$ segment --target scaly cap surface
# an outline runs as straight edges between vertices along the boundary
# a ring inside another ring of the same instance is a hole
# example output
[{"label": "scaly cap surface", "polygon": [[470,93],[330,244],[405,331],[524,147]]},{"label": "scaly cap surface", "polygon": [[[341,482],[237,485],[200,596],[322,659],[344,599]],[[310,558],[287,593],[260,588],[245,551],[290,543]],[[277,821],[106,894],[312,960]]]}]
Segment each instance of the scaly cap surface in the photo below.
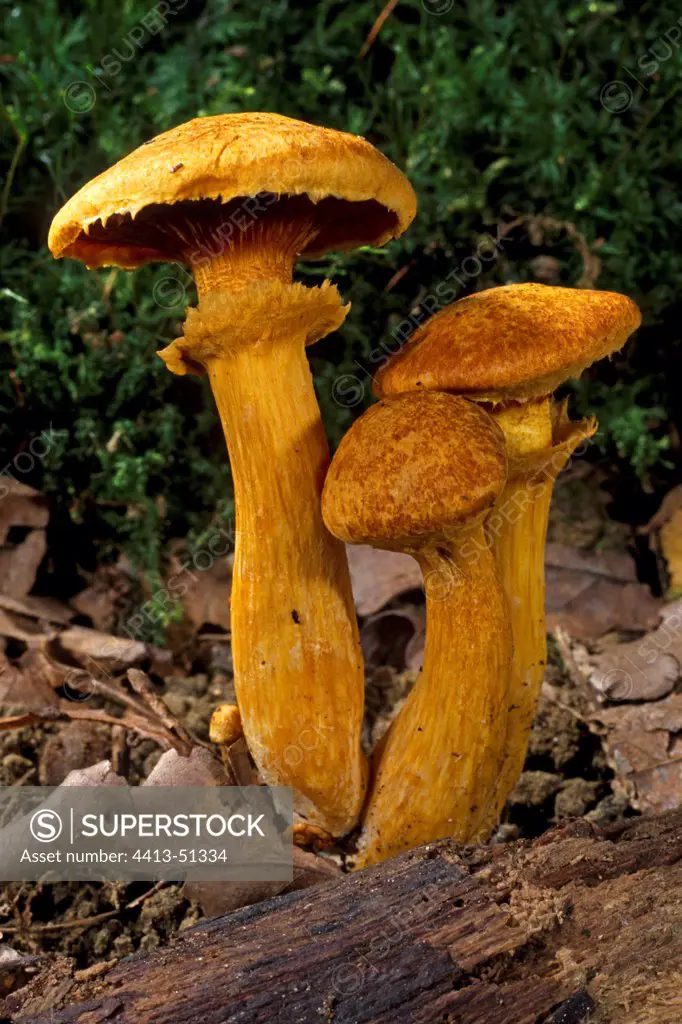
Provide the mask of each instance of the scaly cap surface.
[{"label": "scaly cap surface", "polygon": [[[416,213],[416,199],[409,181],[385,156],[363,138],[275,114],[257,112],[228,114],[194,119],[150,140],[84,186],[54,217],[47,242],[54,256],[79,258],[89,266],[115,265],[130,269],[155,260],[170,260],[169,251],[159,244],[158,231],[169,206],[201,200],[231,201],[265,194],[309,197],[319,213],[321,230],[304,254],[315,257],[331,249],[349,249],[362,244],[380,244],[403,233]],[[146,222],[157,234],[136,238],[134,229]],[[142,222],[135,221],[145,211]]]},{"label": "scaly cap surface", "polygon": [[518,401],[549,394],[568,378],[577,377],[587,366],[621,348],[642,320],[638,306],[627,297],[613,292],[574,289],[531,283],[502,286],[485,290],[445,307],[424,324],[376,376],[375,393],[385,395],[424,388],[454,391],[477,401],[495,402]]},{"label": "scaly cap surface", "polygon": [[451,535],[468,522],[472,522],[492,506],[505,483],[507,473],[503,433],[486,411],[465,399],[444,393],[424,391],[385,398],[367,410],[344,436],[329,469],[322,497],[323,518],[329,530],[343,541],[409,549]]}]

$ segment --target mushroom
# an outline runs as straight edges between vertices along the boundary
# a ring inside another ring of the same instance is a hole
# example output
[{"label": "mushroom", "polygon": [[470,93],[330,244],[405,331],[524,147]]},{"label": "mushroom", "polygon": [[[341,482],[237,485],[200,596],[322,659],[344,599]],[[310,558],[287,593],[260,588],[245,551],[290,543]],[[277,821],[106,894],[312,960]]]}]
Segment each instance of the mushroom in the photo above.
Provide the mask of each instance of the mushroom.
[{"label": "mushroom", "polygon": [[344,548],[325,531],[320,512],[320,496],[329,454],[304,347],[339,327],[348,311],[332,283],[311,289],[291,280],[296,259],[366,244],[379,245],[403,232],[415,214],[415,196],[406,177],[365,139],[272,114],[247,112],[195,119],[149,141],[83,187],[56,215],[48,242],[54,256],[79,258],[90,268],[109,265],[133,269],[153,261],[182,262],[192,268],[199,298],[197,309],[188,308],[184,336],[159,353],[173,373],[208,373],[228,445],[236,500],[237,530],[231,614],[235,685],[245,736],[265,783],[294,786],[299,814],[339,836],[357,819],[366,782],[366,764],[359,745],[363,707],[363,667]]},{"label": "mushroom", "polygon": [[642,320],[637,306],[625,296],[611,292],[571,289],[531,283],[492,288],[455,302],[432,317],[376,376],[375,390],[379,396],[432,389],[460,394],[489,408],[504,433],[510,469],[507,484],[486,527],[510,603],[514,647],[505,763],[490,821],[491,828],[522,770],[545,670],[546,642],[544,603],[544,546],[554,481],[578,445],[594,434],[597,421],[570,422],[565,403],[553,403],[552,392],[568,378],[577,377],[587,366],[621,348]]},{"label": "mushroom", "polygon": [[490,800],[494,798],[504,748],[511,649],[509,614],[495,561],[485,543],[483,522],[505,486],[506,468],[503,434],[486,411],[464,399],[436,391],[388,397],[370,408],[348,431],[333,458],[322,495],[323,516],[331,532],[348,543],[373,545],[414,555],[423,570],[426,599],[426,636],[423,669],[411,693],[376,750],[356,866],[366,866],[438,837],[452,836],[463,842],[477,837]]}]

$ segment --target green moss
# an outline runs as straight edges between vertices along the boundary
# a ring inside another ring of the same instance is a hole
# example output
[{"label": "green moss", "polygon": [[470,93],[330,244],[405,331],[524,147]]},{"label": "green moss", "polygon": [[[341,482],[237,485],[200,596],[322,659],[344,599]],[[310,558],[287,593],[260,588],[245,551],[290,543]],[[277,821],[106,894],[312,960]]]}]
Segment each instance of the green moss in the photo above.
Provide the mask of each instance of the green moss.
[{"label": "green moss", "polygon": [[[0,442],[9,461],[45,429],[56,432],[49,452],[25,478],[48,490],[74,517],[87,521],[98,544],[125,548],[146,568],[157,572],[169,536],[198,536],[230,499],[229,471],[210,395],[203,381],[171,378],[154,352],[177,335],[185,303],[194,299],[179,268],[149,268],[136,274],[86,271],[74,262],[53,262],[44,244],[52,215],[82,183],[152,135],[197,115],[252,109],[272,110],[364,134],[407,171],[420,197],[419,217],[405,238],[380,250],[366,249],[300,269],[310,281],[332,276],[354,305],[343,329],[311,352],[320,401],[334,442],[369,401],[372,368],[413,306],[448,301],[482,285],[535,278],[537,255],[552,256],[556,281],[575,285],[583,272],[582,240],[602,262],[596,284],[631,294],[646,311],[642,340],[579,388],[579,404],[599,404],[603,452],[617,451],[644,478],[666,477],[667,419],[673,415],[680,364],[679,292],[681,279],[679,169],[682,162],[681,51],[676,41],[679,12],[672,3],[568,3],[557,0],[458,3],[438,17],[427,10],[449,6],[405,1],[396,7],[364,60],[358,55],[381,4],[272,0],[268,3],[169,0],[164,24],[139,0],[89,0],[77,16],[56,0],[33,3],[4,3],[3,76],[3,230],[0,356]],[[487,234],[499,242],[493,251],[480,242]],[[174,295],[168,278],[181,282]]]}]

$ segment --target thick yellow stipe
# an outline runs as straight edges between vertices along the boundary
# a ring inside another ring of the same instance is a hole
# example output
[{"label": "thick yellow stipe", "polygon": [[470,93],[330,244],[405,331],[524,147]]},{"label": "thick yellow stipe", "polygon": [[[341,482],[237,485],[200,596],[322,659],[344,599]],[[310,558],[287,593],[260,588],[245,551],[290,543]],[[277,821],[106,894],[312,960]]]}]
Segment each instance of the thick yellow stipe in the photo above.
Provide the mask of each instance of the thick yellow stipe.
[{"label": "thick yellow stipe", "polygon": [[236,691],[248,744],[266,782],[292,786],[300,793],[299,808],[309,819],[337,835],[352,827],[362,803],[365,778],[359,738],[363,711],[363,667],[344,548],[325,528],[320,513],[320,497],[329,457],[302,339],[297,345],[288,340],[267,350],[242,349],[208,362],[208,370],[231,457],[237,513],[237,530],[232,597],[232,645]]},{"label": "thick yellow stipe", "polygon": [[327,531],[320,513],[320,496],[330,459],[304,346],[339,326],[346,312],[333,285],[310,289],[290,282],[295,254],[310,231],[309,224],[290,228],[277,222],[254,230],[196,274],[200,297],[199,308],[189,310],[183,335],[160,354],[171,370],[180,374],[204,369],[208,374],[228,446],[235,492],[237,529],[231,608],[232,648],[237,699],[247,743],[265,782],[294,787],[298,812],[334,835],[341,835],[355,825],[364,798],[367,768],[360,741],[364,698],[363,664],[344,545]]},{"label": "thick yellow stipe", "polygon": [[477,839],[494,803],[505,737],[511,639],[508,615],[497,569],[481,525],[444,547],[416,553],[424,572],[427,612],[427,630],[424,665],[420,677],[375,756],[374,777],[363,817],[363,830],[356,867],[364,867],[421,844],[449,835],[464,843]]},{"label": "thick yellow stipe", "polygon": [[510,465],[507,484],[487,522],[486,529],[509,603],[513,640],[513,652],[504,760],[489,826],[493,827],[523,768],[546,667],[547,653],[545,617],[545,541],[554,482],[577,446],[594,432],[596,425],[592,420],[572,423],[566,417],[565,406],[552,406],[549,399],[509,407],[493,414],[504,432]]}]

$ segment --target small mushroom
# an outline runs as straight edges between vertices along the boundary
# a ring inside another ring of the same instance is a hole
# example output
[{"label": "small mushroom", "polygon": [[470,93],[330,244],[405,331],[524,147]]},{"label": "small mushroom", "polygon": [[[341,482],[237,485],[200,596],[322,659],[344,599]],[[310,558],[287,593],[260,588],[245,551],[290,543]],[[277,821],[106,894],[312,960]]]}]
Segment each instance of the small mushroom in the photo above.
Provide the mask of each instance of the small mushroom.
[{"label": "small mushroom", "polygon": [[191,267],[199,295],[198,308],[188,310],[183,336],[159,354],[174,373],[207,372],[222,422],[231,461],[237,512],[237,534],[232,595],[231,622],[236,694],[249,747],[266,783],[294,786],[299,813],[338,836],[353,826],[362,804],[367,768],[359,745],[363,707],[363,668],[344,547],[326,532],[320,513],[320,493],[330,457],[304,348],[339,327],[347,312],[334,285],[309,288],[291,280],[296,259],[366,244],[379,245],[403,232],[415,214],[415,195],[405,176],[365,139],[268,113],[245,113],[195,119],[153,139],[83,187],[54,218],[48,241],[54,256],[80,259],[89,267],[113,265],[131,270],[153,261],[180,262]]},{"label": "small mushroom", "polygon": [[435,391],[388,397],[370,408],[346,433],[331,464],[323,494],[323,517],[332,534],[349,543],[371,545],[412,554],[422,567],[426,598],[426,639],[423,669],[415,686],[374,755],[371,787],[362,817],[363,829],[357,866],[366,866],[438,837],[453,836],[464,842],[477,837],[495,793],[505,744],[511,645],[508,610],[495,561],[485,542],[483,523],[506,483],[506,465],[503,434],[486,411],[464,399]]},{"label": "small mushroom", "polygon": [[239,708],[233,704],[226,703],[218,706],[212,713],[209,730],[209,739],[216,745],[229,747],[243,736],[243,728]]},{"label": "small mushroom", "polygon": [[450,305],[432,317],[376,376],[375,390],[378,396],[435,389],[465,396],[488,407],[504,433],[509,464],[508,482],[486,527],[510,603],[514,644],[506,757],[495,806],[491,808],[491,827],[522,770],[545,670],[546,658],[544,548],[553,483],[578,445],[594,434],[597,421],[570,422],[565,403],[553,403],[552,392],[568,378],[576,377],[593,362],[621,348],[642,319],[635,303],[618,293],[555,287],[532,283],[511,285],[486,290]]}]

